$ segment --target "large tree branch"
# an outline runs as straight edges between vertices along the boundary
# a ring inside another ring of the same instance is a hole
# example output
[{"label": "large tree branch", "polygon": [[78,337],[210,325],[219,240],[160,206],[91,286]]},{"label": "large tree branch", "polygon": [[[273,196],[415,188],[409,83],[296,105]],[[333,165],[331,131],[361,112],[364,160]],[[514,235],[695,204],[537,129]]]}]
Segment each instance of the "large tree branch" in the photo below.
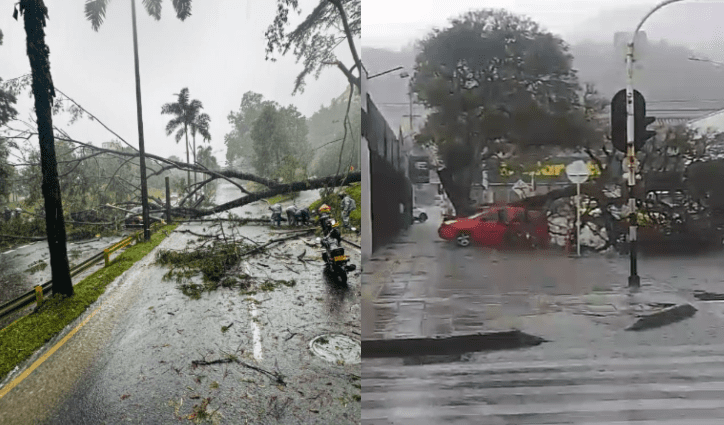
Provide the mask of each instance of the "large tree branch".
[{"label": "large tree branch", "polygon": [[[211,171],[202,166],[188,163],[184,163],[171,160],[153,154],[145,153],[146,157],[162,163],[173,165],[177,168],[183,170],[197,171],[208,174],[217,174],[224,177],[241,179],[258,183],[268,187],[276,187],[280,185],[274,181],[257,176],[253,174],[232,170],[227,170]],[[125,157],[138,157],[139,153],[125,152],[102,148],[76,140],[68,138],[57,138],[55,139],[79,144],[91,149]]]},{"label": "large tree branch", "polygon": [[[357,68],[361,74],[362,64],[357,51],[355,47],[353,38],[345,10],[340,0],[329,0],[337,9],[341,17],[344,30],[355,65],[352,69]],[[349,75],[346,73],[348,79],[360,89],[360,80],[351,74],[351,70],[348,70]],[[338,67],[343,70],[343,67],[340,62],[337,63]],[[354,79],[355,80],[349,79],[351,75]]]},{"label": "large tree branch", "polygon": [[199,217],[213,214],[225,211],[246,205],[253,202],[285,193],[296,192],[317,189],[333,186],[342,186],[351,183],[361,181],[361,172],[354,172],[344,177],[332,176],[324,177],[301,182],[297,182],[286,184],[281,184],[263,191],[254,193],[206,210],[175,208],[171,211],[181,215],[187,215],[193,217]]}]

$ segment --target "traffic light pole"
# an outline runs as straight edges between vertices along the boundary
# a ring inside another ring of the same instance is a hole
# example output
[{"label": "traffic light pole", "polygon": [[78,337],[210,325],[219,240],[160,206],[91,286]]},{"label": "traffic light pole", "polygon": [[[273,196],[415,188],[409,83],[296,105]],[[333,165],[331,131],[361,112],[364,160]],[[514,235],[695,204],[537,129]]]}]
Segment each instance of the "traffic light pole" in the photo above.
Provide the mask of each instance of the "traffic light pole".
[{"label": "traffic light pole", "polygon": [[[634,191],[636,180],[635,147],[634,141],[635,137],[634,100],[633,75],[633,64],[634,44],[636,35],[648,18],[658,10],[665,6],[683,0],[664,0],[649,11],[641,20],[634,31],[630,42],[628,46],[626,58],[627,75],[626,98],[627,122],[626,149],[629,165],[628,181],[629,191],[629,206],[630,210],[629,223],[630,223],[629,232],[631,271],[629,278],[629,287],[640,287],[640,279],[637,273],[637,220],[636,201]],[[648,118],[642,116],[647,125]],[[642,134],[642,138],[648,138],[648,135]]]},{"label": "traffic light pole", "polygon": [[634,143],[635,128],[634,111],[633,67],[633,60],[634,44],[633,39],[628,45],[626,60],[627,72],[626,101],[627,115],[627,155],[629,160],[628,181],[628,198],[630,214],[629,217],[629,241],[630,263],[630,275],[628,281],[628,286],[637,288],[640,287],[640,278],[637,273],[637,221],[636,200],[634,190],[636,182],[635,148]]}]

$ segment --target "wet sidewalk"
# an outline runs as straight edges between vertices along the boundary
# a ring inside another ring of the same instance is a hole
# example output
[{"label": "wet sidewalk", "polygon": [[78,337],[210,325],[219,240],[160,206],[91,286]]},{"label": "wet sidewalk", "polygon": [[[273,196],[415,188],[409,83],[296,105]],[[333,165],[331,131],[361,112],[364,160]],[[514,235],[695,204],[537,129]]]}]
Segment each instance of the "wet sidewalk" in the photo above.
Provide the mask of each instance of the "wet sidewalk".
[{"label": "wet sidewalk", "polygon": [[460,248],[437,237],[440,215],[432,208],[431,221],[412,226],[393,242],[377,251],[365,266],[362,275],[362,338],[366,340],[454,336],[516,329],[549,338],[557,338],[583,326],[590,335],[596,324],[603,324],[609,331],[626,329],[644,315],[658,313],[689,302],[678,290],[662,281],[654,281],[642,275],[642,286],[637,292],[628,288],[628,258],[595,254],[573,259],[559,251],[511,252],[474,247]]}]

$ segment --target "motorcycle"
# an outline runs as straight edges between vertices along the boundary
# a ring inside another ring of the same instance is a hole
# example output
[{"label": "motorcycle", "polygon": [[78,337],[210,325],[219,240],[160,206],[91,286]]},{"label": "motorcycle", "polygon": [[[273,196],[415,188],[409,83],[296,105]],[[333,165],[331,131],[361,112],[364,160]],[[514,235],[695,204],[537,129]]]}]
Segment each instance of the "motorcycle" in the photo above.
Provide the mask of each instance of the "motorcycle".
[{"label": "motorcycle", "polygon": [[333,220],[329,218],[329,225],[322,228],[329,227],[329,231],[327,231],[325,236],[321,238],[317,238],[317,242],[326,250],[322,252],[322,258],[325,263],[325,271],[329,273],[335,280],[335,282],[344,286],[347,282],[348,273],[356,270],[355,264],[349,264],[349,256],[345,255],[345,251],[341,244],[341,235],[339,231],[338,224]]}]

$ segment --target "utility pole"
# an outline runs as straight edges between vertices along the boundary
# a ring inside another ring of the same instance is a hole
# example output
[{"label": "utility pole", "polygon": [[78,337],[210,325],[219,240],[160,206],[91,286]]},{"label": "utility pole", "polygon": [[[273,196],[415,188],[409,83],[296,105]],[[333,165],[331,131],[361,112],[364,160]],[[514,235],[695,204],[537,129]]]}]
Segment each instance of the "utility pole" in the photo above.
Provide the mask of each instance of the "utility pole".
[{"label": "utility pole", "polygon": [[131,0],[132,12],[133,39],[134,55],[134,63],[136,83],[137,114],[139,141],[140,174],[141,182],[141,193],[142,213],[144,241],[150,240],[150,217],[148,201],[148,193],[145,160],[145,149],[143,129],[140,78],[138,55],[138,47],[136,21],[136,17],[135,0]]}]

